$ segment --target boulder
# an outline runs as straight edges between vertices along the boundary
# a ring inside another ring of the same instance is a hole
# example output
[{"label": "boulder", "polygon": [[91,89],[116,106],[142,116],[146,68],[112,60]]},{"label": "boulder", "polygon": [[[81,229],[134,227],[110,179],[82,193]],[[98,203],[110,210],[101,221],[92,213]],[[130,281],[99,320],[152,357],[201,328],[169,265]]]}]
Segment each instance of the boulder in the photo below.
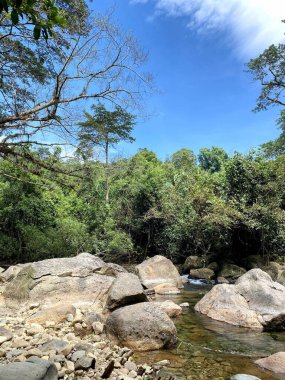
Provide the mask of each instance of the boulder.
[{"label": "boulder", "polygon": [[177,269],[171,261],[163,256],[158,255],[146,260],[140,264],[136,266],[136,272],[138,276],[144,287],[148,288],[152,288],[157,285],[163,283],[171,283],[178,287],[178,288],[183,287],[181,278],[179,274]]},{"label": "boulder", "polygon": [[195,310],[213,319],[235,325],[255,329],[262,330],[262,325],[258,318],[258,314],[254,311],[249,309],[247,302],[243,296],[238,293],[234,285],[221,284],[213,287],[195,306]]},{"label": "boulder", "polygon": [[196,256],[188,256],[185,261],[183,265],[183,273],[190,273],[188,272],[192,269],[196,269],[200,268],[205,267],[207,262],[207,258],[206,257]]},{"label": "boulder", "polygon": [[233,282],[241,276],[246,273],[246,270],[243,268],[233,264],[224,264],[223,268],[222,269],[218,274],[219,277],[223,277],[227,279],[231,282]]},{"label": "boulder", "polygon": [[66,258],[49,259],[25,265],[20,270],[16,277],[6,284],[3,295],[8,306],[13,306],[13,302],[20,303],[28,301],[40,301],[45,300],[45,304],[51,304],[64,303],[65,305],[75,303],[102,301],[102,304],[106,302],[107,294],[111,285],[114,280],[114,277],[103,275],[96,273],[97,269],[105,266],[105,263],[97,257],[87,253],[83,253],[74,257]]},{"label": "boulder", "polygon": [[195,310],[214,319],[235,325],[255,329],[259,329],[270,330],[274,329],[284,331],[285,321],[285,287],[278,283],[273,281],[268,274],[259,269],[252,269],[238,279],[234,285],[228,284],[221,284],[214,287],[196,304]]},{"label": "boulder", "polygon": [[[173,301],[169,300],[165,300],[167,301],[159,302],[152,302],[152,304],[154,304],[161,308],[170,318],[173,318],[178,316],[183,313],[181,312],[183,311],[182,306],[175,304]],[[188,306],[189,308],[189,305]]]},{"label": "boulder", "polygon": [[109,315],[106,321],[106,332],[115,342],[133,349],[140,351],[154,350],[162,348],[170,348],[175,346],[177,341],[176,334],[176,329],[174,324],[165,312],[158,306],[150,302],[144,302],[133,305],[126,306],[116,310]]},{"label": "boulder", "polygon": [[200,268],[198,269],[194,269],[190,270],[190,277],[196,279],[204,279],[209,281],[215,277],[215,273],[212,269],[206,268]]},{"label": "boulder", "polygon": [[72,257],[47,259],[29,264],[32,269],[32,279],[38,279],[49,275],[61,277],[78,276],[86,276],[100,268],[105,267],[106,263],[100,258],[89,253],[81,253],[76,256]]},{"label": "boulder", "polygon": [[273,280],[283,285],[285,285],[285,265],[282,265],[276,262],[268,262],[270,263],[266,266],[261,267],[261,269],[270,275]]},{"label": "boulder", "polygon": [[155,292],[155,294],[164,295],[171,295],[180,294],[180,290],[175,286],[171,283],[163,283],[158,285],[153,288]]},{"label": "boulder", "polygon": [[285,374],[285,352],[278,352],[268,357],[257,360],[255,362],[258,366],[275,373],[281,374]]},{"label": "boulder", "polygon": [[138,277],[136,275],[129,273],[123,273],[122,271],[114,281],[109,291],[107,299],[106,306],[109,310],[114,310],[117,308],[128,305],[140,302],[144,302],[147,301],[147,297],[144,293],[143,288]]},{"label": "boulder", "polygon": [[40,358],[30,357],[27,361],[23,362],[12,363],[4,365],[0,365],[0,380],[10,380],[14,379],[21,380],[58,380],[58,372],[54,364],[46,360],[38,359]]}]

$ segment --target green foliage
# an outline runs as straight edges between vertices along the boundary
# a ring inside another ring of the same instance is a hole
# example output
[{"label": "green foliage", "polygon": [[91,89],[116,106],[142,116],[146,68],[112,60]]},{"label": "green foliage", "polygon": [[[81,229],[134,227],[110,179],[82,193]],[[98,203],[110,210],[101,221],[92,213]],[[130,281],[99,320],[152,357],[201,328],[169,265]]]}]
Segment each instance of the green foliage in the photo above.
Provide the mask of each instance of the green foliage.
[{"label": "green foliage", "polygon": [[0,260],[12,263],[62,256],[70,256],[85,250],[100,255],[107,261],[121,262],[126,261],[138,261],[155,254],[165,255],[178,262],[190,254],[205,255],[214,255],[217,261],[228,260],[241,264],[248,255],[258,254],[267,258],[284,258],[285,234],[285,155],[269,159],[260,152],[251,152],[245,155],[237,153],[228,158],[217,148],[209,153],[217,152],[224,160],[218,171],[197,164],[191,151],[183,149],[173,154],[170,160],[160,161],[153,152],[146,149],[141,150],[131,158],[118,160],[109,164],[110,182],[110,201],[106,203],[105,164],[91,159],[84,162],[72,159],[63,163],[57,155],[57,151],[51,152],[41,149],[37,152],[46,163],[57,159],[57,163],[79,173],[82,180],[57,177],[42,183],[39,176],[27,174],[4,161],[0,162]]},{"label": "green foliage", "polygon": [[221,148],[217,147],[212,147],[211,149],[207,148],[202,148],[199,153],[198,158],[199,163],[200,167],[211,172],[212,173],[218,172],[222,169],[226,162],[228,158],[228,156],[226,152]]},{"label": "green foliage", "polygon": [[[72,7],[72,1],[65,0],[61,1],[47,0],[0,0],[0,15],[5,15],[8,20],[10,19],[13,26],[26,23],[33,24],[33,35],[36,41],[42,36],[46,40],[53,35],[53,27],[55,26],[63,28],[67,26],[69,17],[68,12]],[[79,2],[84,8],[85,6],[83,2]]]}]

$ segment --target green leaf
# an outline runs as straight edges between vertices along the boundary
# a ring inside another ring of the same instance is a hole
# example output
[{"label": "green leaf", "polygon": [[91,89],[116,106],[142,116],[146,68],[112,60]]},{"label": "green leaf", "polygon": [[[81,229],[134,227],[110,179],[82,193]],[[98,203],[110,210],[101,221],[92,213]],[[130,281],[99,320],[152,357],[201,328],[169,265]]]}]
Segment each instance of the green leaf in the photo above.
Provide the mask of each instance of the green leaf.
[{"label": "green leaf", "polygon": [[36,25],[34,28],[33,33],[35,40],[38,40],[40,37],[41,31],[41,27],[40,25]]},{"label": "green leaf", "polygon": [[12,22],[14,25],[18,24],[19,20],[19,17],[17,12],[14,8],[11,13],[11,18]]}]

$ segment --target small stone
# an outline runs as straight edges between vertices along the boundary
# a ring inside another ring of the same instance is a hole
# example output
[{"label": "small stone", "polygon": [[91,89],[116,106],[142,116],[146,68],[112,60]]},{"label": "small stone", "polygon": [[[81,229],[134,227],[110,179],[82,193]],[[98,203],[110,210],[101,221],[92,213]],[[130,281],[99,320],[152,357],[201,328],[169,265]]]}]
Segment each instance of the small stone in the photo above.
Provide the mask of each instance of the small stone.
[{"label": "small stone", "polygon": [[129,372],[128,375],[129,377],[134,378],[137,376],[137,372],[133,370]]},{"label": "small stone", "polygon": [[119,372],[121,373],[119,374],[128,375],[129,371],[127,368],[121,368]]},{"label": "small stone", "polygon": [[54,363],[58,371],[62,370],[61,369],[61,364],[58,362],[56,362]]},{"label": "small stone", "polygon": [[75,369],[75,365],[74,365],[73,361],[69,361],[69,360],[65,362],[66,369],[66,373],[68,374],[72,373]]},{"label": "small stone", "polygon": [[93,322],[92,325],[93,330],[95,334],[102,334],[104,330],[104,326],[101,322],[97,321],[98,322]]},{"label": "small stone", "polygon": [[69,334],[65,335],[65,339],[69,341],[77,340],[76,339],[76,337],[74,333],[67,333]]},{"label": "small stone", "polygon": [[66,319],[68,322],[73,322],[74,318],[72,314],[67,314]]},{"label": "small stone", "polygon": [[45,324],[46,327],[50,328],[51,327],[55,327],[55,322],[53,321],[46,321]]},{"label": "small stone", "polygon": [[99,342],[94,343],[94,347],[98,349],[103,349],[105,348],[107,343],[103,341]]},{"label": "small stone", "polygon": [[44,332],[44,330],[43,326],[40,326],[42,325],[36,323],[32,323],[30,328],[28,329],[27,330],[27,335],[33,336],[34,335]]},{"label": "small stone", "polygon": [[29,305],[29,309],[31,309],[31,310],[39,307],[40,305],[40,303],[33,303]]},{"label": "small stone", "polygon": [[25,340],[21,338],[19,338],[15,339],[12,343],[12,347],[15,348],[24,348],[29,346],[29,343]]},{"label": "small stone", "polygon": [[189,308],[190,306],[191,305],[187,302],[183,302],[185,303],[181,303],[179,306],[183,308]]},{"label": "small stone", "polygon": [[166,366],[170,365],[170,361],[166,359],[167,360],[162,360],[158,362],[155,363],[155,365],[162,366]]},{"label": "small stone", "polygon": [[86,355],[86,351],[82,350],[77,350],[79,351],[75,351],[72,355],[71,359],[74,363],[75,362],[79,359],[85,356]]},{"label": "small stone", "polygon": [[73,349],[73,345],[71,344],[69,344],[66,346],[61,350],[60,351],[64,356],[68,356],[72,350]]},{"label": "small stone", "polygon": [[40,349],[36,348],[33,348],[25,352],[25,355],[27,358],[32,356],[36,356],[41,357],[42,353]]},{"label": "small stone", "polygon": [[130,371],[137,371],[137,366],[134,362],[130,361],[128,361],[124,364],[124,368],[128,369]]},{"label": "small stone", "polygon": [[94,370],[95,366],[95,358],[91,358],[86,356],[84,356],[80,358],[75,362],[75,370],[82,369],[86,370],[92,367]]}]

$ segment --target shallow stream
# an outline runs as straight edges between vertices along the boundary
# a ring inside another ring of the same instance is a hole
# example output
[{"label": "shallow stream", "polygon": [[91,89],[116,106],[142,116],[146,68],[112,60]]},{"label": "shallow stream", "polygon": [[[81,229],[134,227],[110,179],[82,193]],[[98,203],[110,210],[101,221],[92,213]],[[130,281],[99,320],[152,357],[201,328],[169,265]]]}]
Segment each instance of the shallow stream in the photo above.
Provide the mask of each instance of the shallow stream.
[{"label": "shallow stream", "polygon": [[166,372],[160,374],[163,376],[175,375],[177,379],[198,380],[229,380],[231,375],[239,373],[254,375],[263,380],[272,380],[274,379],[285,380],[285,376],[277,375],[261,370],[254,364],[254,360],[271,354],[280,351],[285,351],[285,333],[270,333],[254,332],[248,329],[235,327],[228,324],[218,322],[194,312],[194,306],[211,287],[201,284],[186,284],[185,289],[180,295],[176,296],[160,298],[163,299],[171,299],[177,303],[188,302],[191,307],[175,320],[179,341],[176,349],[155,351],[136,354],[137,361],[152,363],[166,359],[170,360],[170,365]]}]

